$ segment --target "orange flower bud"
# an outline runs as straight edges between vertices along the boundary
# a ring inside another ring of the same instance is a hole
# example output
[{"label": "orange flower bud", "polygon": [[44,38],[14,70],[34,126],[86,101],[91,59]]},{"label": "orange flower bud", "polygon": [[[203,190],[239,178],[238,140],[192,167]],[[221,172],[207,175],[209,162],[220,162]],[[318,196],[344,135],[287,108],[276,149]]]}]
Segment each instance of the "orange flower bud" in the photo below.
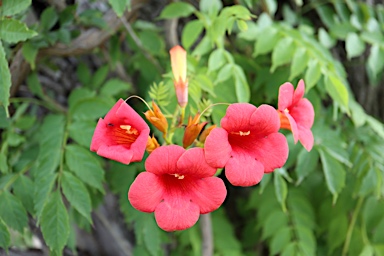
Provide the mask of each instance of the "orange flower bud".
[{"label": "orange flower bud", "polygon": [[214,128],[216,128],[216,125],[214,125],[210,126],[211,127],[205,129],[201,134],[199,138],[199,141],[204,144],[205,141],[207,137]]},{"label": "orange flower bud", "polygon": [[147,141],[146,150],[149,154],[150,153],[160,146],[158,142],[154,136],[151,137],[149,136]]},{"label": "orange flower bud", "polygon": [[278,112],[280,120],[280,129],[282,129],[291,130],[291,126],[289,121],[286,115],[285,115],[278,110],[277,112]]},{"label": "orange flower bud", "polygon": [[154,101],[152,101],[152,104],[153,110],[149,110],[144,113],[145,116],[148,121],[152,124],[160,131],[164,134],[166,134],[167,133],[168,125],[167,119],[165,117],[162,113],[160,109]]},{"label": "orange flower bud", "polygon": [[178,100],[178,104],[182,107],[186,107],[188,100],[188,82],[186,77],[187,71],[187,59],[186,52],[181,46],[177,45],[170,50],[171,63],[173,76],[174,76],[174,83],[176,94]]},{"label": "orange flower bud", "polygon": [[200,115],[198,112],[192,121],[192,117],[189,117],[188,124],[185,130],[184,136],[183,139],[183,147],[186,148],[191,145],[198,136],[203,128],[207,123],[208,122],[198,123],[200,116]]}]

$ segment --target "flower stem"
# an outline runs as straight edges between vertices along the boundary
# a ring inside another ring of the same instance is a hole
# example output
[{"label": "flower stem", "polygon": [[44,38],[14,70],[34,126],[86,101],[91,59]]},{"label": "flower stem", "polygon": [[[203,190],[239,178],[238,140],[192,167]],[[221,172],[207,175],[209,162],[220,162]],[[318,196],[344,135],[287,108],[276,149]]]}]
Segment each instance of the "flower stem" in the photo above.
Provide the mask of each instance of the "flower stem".
[{"label": "flower stem", "polygon": [[231,104],[227,103],[214,103],[216,104],[212,104],[203,110],[200,115],[198,120],[198,122],[203,115],[205,111],[206,112],[209,108],[219,105],[228,105],[228,106]]},{"label": "flower stem", "polygon": [[213,237],[212,226],[211,215],[212,214],[208,213],[206,214],[202,214],[200,217],[200,224],[202,236],[202,256],[212,256],[213,254]]},{"label": "flower stem", "polygon": [[125,100],[126,103],[129,99],[133,98],[137,98],[143,102],[148,108],[151,112],[152,111],[151,107],[149,105],[144,99],[139,96],[135,95],[133,95],[129,97]]},{"label": "flower stem", "polygon": [[344,244],[342,252],[342,256],[344,256],[348,255],[348,252],[351,240],[353,230],[358,216],[361,209],[362,205],[364,201],[364,197],[359,197],[358,201],[354,210],[353,213],[351,221],[347,231],[346,239]]}]

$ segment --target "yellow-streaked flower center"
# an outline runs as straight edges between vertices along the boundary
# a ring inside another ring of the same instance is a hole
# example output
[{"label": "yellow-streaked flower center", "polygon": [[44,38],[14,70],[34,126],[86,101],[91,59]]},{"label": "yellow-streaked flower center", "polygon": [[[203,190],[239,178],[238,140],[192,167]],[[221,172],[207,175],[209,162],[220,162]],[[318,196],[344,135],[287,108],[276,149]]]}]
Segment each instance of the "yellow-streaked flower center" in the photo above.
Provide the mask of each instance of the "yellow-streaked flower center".
[{"label": "yellow-streaked flower center", "polygon": [[251,135],[249,134],[251,133],[250,130],[249,130],[245,132],[243,131],[235,132],[231,132],[231,134],[243,136]]},{"label": "yellow-streaked flower center", "polygon": [[184,175],[176,174],[172,174],[173,176],[179,179],[184,179]]}]

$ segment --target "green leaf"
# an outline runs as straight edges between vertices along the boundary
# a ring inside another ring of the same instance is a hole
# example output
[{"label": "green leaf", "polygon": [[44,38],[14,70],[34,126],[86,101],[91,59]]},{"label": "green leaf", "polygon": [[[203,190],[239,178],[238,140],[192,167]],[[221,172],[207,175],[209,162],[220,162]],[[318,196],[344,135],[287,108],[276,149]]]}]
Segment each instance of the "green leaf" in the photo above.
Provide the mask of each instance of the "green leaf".
[{"label": "green leaf", "polygon": [[304,149],[301,150],[298,156],[297,160],[297,164],[295,169],[298,179],[296,183],[297,185],[301,183],[305,177],[306,177],[312,172],[316,169],[319,159],[319,154],[315,148],[308,152]]},{"label": "green leaf", "polygon": [[2,248],[6,250],[10,245],[10,234],[8,228],[5,223],[2,219],[1,217],[0,219],[0,248]]},{"label": "green leaf", "polygon": [[295,52],[294,56],[293,57],[290,72],[290,76],[288,80],[291,80],[301,74],[307,66],[309,60],[309,56],[307,50],[304,48],[298,48]]},{"label": "green leaf", "polygon": [[292,59],[292,57],[296,48],[292,38],[288,37],[284,38],[282,38],[276,45],[273,50],[272,55],[272,63],[271,72],[274,72],[276,68],[282,65],[289,63]]},{"label": "green leaf", "polygon": [[43,89],[38,77],[37,72],[32,72],[28,75],[27,80],[27,84],[30,91],[37,96],[41,97],[39,98],[44,98],[45,96]]},{"label": "green leaf", "polygon": [[156,102],[159,106],[163,106],[163,107],[167,106],[170,102],[170,93],[173,88],[172,89],[173,85],[171,83],[167,83],[161,82],[158,84],[154,83],[152,84],[154,85],[150,86],[148,94],[149,94],[150,98]]},{"label": "green leaf", "polygon": [[347,35],[346,42],[346,48],[348,59],[359,56],[364,52],[365,48],[365,44],[361,38],[355,33],[350,33]]},{"label": "green leaf", "polygon": [[103,116],[110,110],[113,105],[113,101],[112,103],[108,98],[95,97],[93,98],[87,98],[80,100],[70,107],[69,111],[72,116],[73,120],[95,120]]},{"label": "green leaf", "polygon": [[348,112],[348,92],[346,86],[335,76],[331,75],[326,77],[325,83],[325,87],[330,96],[341,106]]},{"label": "green leaf", "polygon": [[235,79],[235,84],[236,94],[238,102],[249,102],[250,98],[250,89],[244,72],[242,68],[238,65],[234,65],[233,72]]},{"label": "green leaf", "polygon": [[183,45],[185,49],[189,49],[196,41],[202,32],[204,28],[203,23],[199,20],[192,20],[185,25],[182,34],[182,39],[181,37],[182,45]]},{"label": "green leaf", "polygon": [[144,227],[143,233],[144,243],[147,249],[150,253],[150,254],[154,256],[159,255],[159,253],[158,253],[161,249],[161,243],[160,232],[159,228],[156,223],[154,218],[151,215],[150,218],[145,222]]},{"label": "green leaf", "polygon": [[46,244],[49,246],[50,250],[55,251],[61,252],[66,244],[70,233],[69,219],[67,211],[62,201],[61,195],[59,191],[55,191],[50,197],[48,201],[43,210],[41,217],[41,230]]},{"label": "green leaf", "polygon": [[49,7],[45,9],[41,15],[40,22],[40,26],[42,27],[43,31],[47,31],[51,30],[58,20],[58,16],[54,8],[53,7]]},{"label": "green leaf", "polygon": [[279,209],[272,212],[266,217],[265,222],[261,225],[263,225],[263,233],[262,237],[263,239],[267,239],[275,235],[280,228],[284,226],[287,226],[289,221],[288,216],[288,214],[283,212]]},{"label": "green leaf", "polygon": [[0,21],[0,39],[1,39],[11,44],[21,42],[19,41],[24,41],[37,35],[36,31],[31,30],[23,23],[17,20],[5,18],[1,18]]},{"label": "green leaf", "polygon": [[288,193],[288,188],[285,180],[278,170],[277,169],[274,173],[274,180],[275,192],[277,200],[281,205],[283,211],[286,212],[287,208],[286,207],[286,200]]},{"label": "green leaf", "polygon": [[1,16],[11,16],[21,12],[28,8],[31,4],[32,0],[3,0],[0,13],[1,13]]},{"label": "green leaf", "polygon": [[333,203],[335,203],[339,194],[345,185],[346,172],[342,165],[325,151],[321,149],[319,149],[320,156],[323,166],[323,170],[325,177],[327,186],[329,190],[333,195]]},{"label": "green leaf", "polygon": [[47,115],[45,118],[40,128],[36,131],[34,139],[39,144],[39,153],[35,162],[35,164],[31,170],[31,173],[34,179],[35,183],[34,199],[35,209],[38,218],[40,217],[41,213],[51,191],[56,177],[55,172],[59,166],[62,149],[62,145],[64,137],[64,133],[65,121],[64,116],[58,115]]},{"label": "green leaf", "polygon": [[130,9],[131,1],[132,0],[108,0],[113,9],[114,10],[118,17],[122,17],[124,13],[127,8]]},{"label": "green leaf", "polygon": [[383,71],[384,65],[384,60],[383,62],[384,56],[384,51],[379,45],[375,44],[371,46],[371,48],[367,63],[367,66],[372,73],[375,77],[381,72]]},{"label": "green leaf", "polygon": [[367,116],[366,119],[367,123],[369,124],[373,131],[375,131],[380,137],[384,139],[384,127],[382,123],[376,119],[370,116]]},{"label": "green leaf", "polygon": [[27,42],[23,44],[22,49],[22,53],[24,57],[31,66],[32,70],[36,69],[35,68],[35,62],[38,51],[38,48],[29,41],[27,41]]},{"label": "green leaf", "polygon": [[27,211],[32,214],[34,213],[33,197],[34,189],[34,182],[28,177],[24,175],[20,175],[13,185],[13,191],[16,197],[20,199]]},{"label": "green leaf", "polygon": [[91,210],[91,200],[87,189],[83,183],[77,178],[70,173],[64,171],[62,178],[62,186],[63,192],[65,196],[71,205],[73,207],[91,223],[92,223],[91,214],[90,216]]},{"label": "green leaf", "polygon": [[365,124],[367,116],[364,110],[360,104],[355,101],[350,101],[349,103],[349,107],[351,110],[351,116],[352,120],[356,127],[359,127]]},{"label": "green leaf", "polygon": [[159,17],[161,19],[170,19],[183,17],[187,17],[191,15],[195,10],[195,8],[191,5],[187,3],[183,2],[174,2],[172,3],[167,5],[162,11]]},{"label": "green leaf", "polygon": [[108,74],[109,70],[109,66],[108,65],[104,65],[97,69],[97,70],[93,75],[91,79],[91,84],[90,84],[92,88],[98,88],[102,85],[106,78]]},{"label": "green leaf", "polygon": [[8,169],[7,156],[6,157],[5,153],[0,152],[0,173],[8,173]]},{"label": "green leaf", "polygon": [[3,191],[0,195],[0,218],[10,227],[22,233],[23,233],[23,229],[27,226],[28,222],[27,212],[26,211],[19,199],[7,191]]},{"label": "green leaf", "polygon": [[232,70],[234,66],[234,64],[233,63],[229,63],[220,69],[220,70],[214,83],[215,84],[216,84],[220,83],[229,79],[233,73]]},{"label": "green leaf", "polygon": [[255,45],[255,50],[253,56],[256,57],[256,56],[261,54],[265,54],[271,51],[275,46],[279,39],[279,35],[275,27],[266,27],[258,33],[258,37],[256,42]]},{"label": "green leaf", "polygon": [[309,61],[308,67],[305,74],[305,78],[306,92],[307,92],[320,80],[321,76],[321,66],[318,61],[319,60],[313,59]]},{"label": "green leaf", "polygon": [[270,244],[271,255],[275,255],[281,252],[289,243],[291,239],[292,235],[292,231],[290,227],[288,226],[284,226],[280,228],[272,238]]},{"label": "green leaf", "polygon": [[320,43],[325,47],[329,49],[336,45],[336,39],[332,38],[327,32],[324,28],[320,28],[319,31],[318,35]]},{"label": "green leaf", "polygon": [[199,3],[199,8],[201,12],[206,13],[212,17],[216,16],[222,8],[223,6],[222,2],[219,0],[200,0]]},{"label": "green leaf", "polygon": [[1,76],[0,83],[0,103],[4,108],[7,116],[9,115],[8,110],[10,92],[11,82],[11,77],[8,62],[6,58],[6,56],[1,40],[0,41],[0,78]]},{"label": "green leaf", "polygon": [[132,85],[131,84],[116,78],[111,78],[113,79],[108,80],[103,86],[100,91],[100,95],[107,96],[113,96],[117,95],[121,93],[132,89]]},{"label": "green leaf", "polygon": [[220,68],[227,62],[225,54],[225,50],[221,48],[218,48],[211,53],[208,60],[208,72],[211,72],[216,70]]},{"label": "green leaf", "polygon": [[71,123],[69,127],[69,135],[74,141],[83,146],[88,147],[90,146],[92,137],[96,126],[96,123],[93,121],[85,121],[79,120],[81,121],[76,121]]},{"label": "green leaf", "polygon": [[66,162],[70,170],[85,183],[103,192],[104,190],[102,183],[104,179],[104,171],[101,166],[97,159],[89,152],[89,150],[77,145],[68,145],[65,154]]}]

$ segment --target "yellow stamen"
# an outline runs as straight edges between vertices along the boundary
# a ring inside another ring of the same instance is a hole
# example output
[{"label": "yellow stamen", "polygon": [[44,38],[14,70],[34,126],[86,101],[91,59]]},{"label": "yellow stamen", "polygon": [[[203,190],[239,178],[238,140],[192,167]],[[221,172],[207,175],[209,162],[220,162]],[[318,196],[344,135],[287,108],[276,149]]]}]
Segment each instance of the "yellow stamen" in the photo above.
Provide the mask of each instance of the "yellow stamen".
[{"label": "yellow stamen", "polygon": [[243,136],[246,136],[250,134],[250,129],[249,131],[243,132],[244,131],[235,132],[231,132],[231,134]]},{"label": "yellow stamen", "polygon": [[184,175],[174,174],[173,174],[176,178],[180,179],[184,179]]},{"label": "yellow stamen", "polygon": [[[127,131],[126,132],[126,133],[131,134],[137,135],[138,133],[138,131],[137,130],[133,128],[129,125],[120,125],[120,128]],[[132,130],[130,129],[132,128]]]}]

